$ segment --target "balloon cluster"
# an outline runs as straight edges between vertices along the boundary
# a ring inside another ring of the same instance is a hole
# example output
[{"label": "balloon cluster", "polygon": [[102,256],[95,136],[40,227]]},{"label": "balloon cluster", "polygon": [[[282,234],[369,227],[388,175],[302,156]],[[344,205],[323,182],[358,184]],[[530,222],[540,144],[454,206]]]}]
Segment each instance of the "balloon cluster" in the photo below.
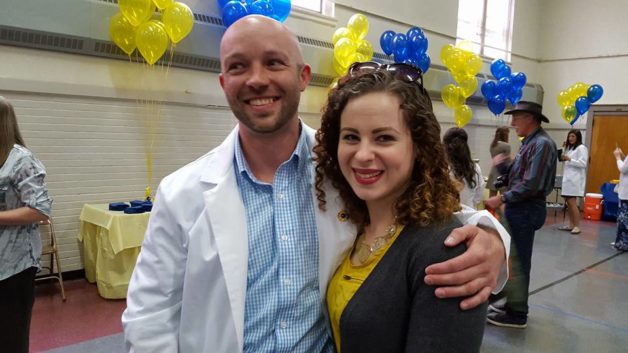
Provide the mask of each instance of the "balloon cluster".
[{"label": "balloon cluster", "polygon": [[522,99],[523,89],[527,81],[526,75],[522,72],[511,72],[511,68],[501,59],[496,59],[491,64],[490,69],[492,74],[498,80],[488,80],[482,84],[481,89],[482,93],[488,102],[488,108],[493,114],[497,115],[503,112],[506,106],[506,100],[514,105]]},{"label": "balloon cluster", "polygon": [[575,123],[580,116],[587,112],[591,104],[599,100],[603,94],[603,90],[602,86],[598,84],[588,85],[582,82],[578,82],[559,93],[557,97],[558,102],[561,107],[561,115],[565,121],[572,125]]},{"label": "balloon cluster", "polygon": [[225,27],[228,27],[239,19],[248,15],[261,15],[272,18],[280,22],[284,22],[289,15],[291,8],[291,0],[217,0],[218,5],[221,10],[223,23]]},{"label": "balloon cluster", "polygon": [[[118,0],[120,11],[111,18],[109,29],[110,37],[119,48],[129,55],[137,48],[145,60],[152,66],[165,52],[171,40],[174,46],[191,32],[194,22],[194,16],[188,5],[172,0]],[[156,10],[156,6],[161,13],[161,21],[152,18]]]},{"label": "balloon cluster", "polygon": [[419,68],[424,75],[427,72],[431,63],[431,59],[427,53],[428,44],[428,40],[423,30],[417,27],[412,27],[405,33],[396,33],[390,30],[383,32],[380,38],[380,46],[386,55],[394,55],[394,62],[409,64]]},{"label": "balloon cluster", "polygon": [[359,14],[354,14],[349,20],[346,27],[340,27],[334,32],[332,40],[334,47],[333,54],[334,52],[333,66],[334,70],[338,76],[342,76],[346,74],[350,65],[355,62],[363,62],[371,60],[373,53],[372,45],[369,41],[364,39],[368,33],[369,23],[365,15]]},{"label": "balloon cluster", "polygon": [[473,113],[470,107],[465,104],[466,99],[472,95],[477,90],[478,82],[476,76],[482,68],[482,60],[478,55],[468,50],[464,49],[462,45],[455,46],[451,44],[446,44],[441,50],[441,60],[450,72],[455,81],[459,85],[449,84],[443,87],[441,91],[441,96],[446,106],[454,110],[454,119],[458,127],[462,127],[472,120]]}]

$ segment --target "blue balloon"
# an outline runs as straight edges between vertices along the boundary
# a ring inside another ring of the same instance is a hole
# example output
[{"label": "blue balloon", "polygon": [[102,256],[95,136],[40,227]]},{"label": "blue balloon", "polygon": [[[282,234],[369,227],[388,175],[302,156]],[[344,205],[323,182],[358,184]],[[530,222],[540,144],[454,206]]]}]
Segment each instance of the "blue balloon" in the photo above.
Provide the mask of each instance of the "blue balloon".
[{"label": "blue balloon", "polygon": [[252,2],[249,8],[249,13],[252,14],[262,15],[265,16],[270,17],[274,11],[272,6],[269,0],[257,0],[253,2]]},{"label": "blue balloon", "polygon": [[425,53],[428,47],[428,41],[425,35],[421,31],[421,33],[413,35],[412,37],[408,36],[409,45],[409,49],[411,53],[416,53],[416,58],[420,57],[421,55]]},{"label": "blue balloon", "polygon": [[222,10],[227,3],[231,1],[234,1],[232,0],[217,0],[218,5],[219,9],[221,9]]},{"label": "blue balloon", "polygon": [[403,62],[407,59],[409,59],[407,48],[403,50],[397,51],[393,53],[394,58],[394,62],[398,63]]},{"label": "blue balloon", "polygon": [[592,84],[588,89],[587,93],[587,97],[590,103],[594,103],[599,100],[602,96],[603,94],[603,89],[601,85],[597,84]]},{"label": "blue balloon", "polygon": [[424,35],[423,31],[419,28],[417,27],[413,27],[409,29],[406,34],[407,38],[412,39],[414,36],[421,35],[425,36]]},{"label": "blue balloon", "polygon": [[231,0],[225,5],[222,10],[222,19],[225,27],[228,27],[239,19],[247,15],[248,11],[246,5],[238,0]]},{"label": "blue balloon", "polygon": [[578,115],[582,115],[586,112],[587,112],[590,106],[590,102],[587,97],[583,96],[581,96],[576,99],[575,105],[576,109]]},{"label": "blue balloon", "polygon": [[497,86],[499,93],[502,97],[509,97],[511,92],[513,89],[513,84],[511,79],[508,75],[507,77],[503,77],[498,80],[497,82]]},{"label": "blue balloon", "polygon": [[516,73],[512,73],[511,78],[513,85],[514,89],[519,89],[525,86],[527,79],[526,75],[522,72],[514,72]]},{"label": "blue balloon", "polygon": [[413,58],[408,58],[404,60],[403,59],[403,63],[410,65],[416,68],[419,68],[418,60],[417,60]]},{"label": "blue balloon", "polygon": [[381,36],[380,37],[380,45],[383,51],[386,55],[391,55],[393,52],[393,39],[396,33],[390,30],[386,30],[388,31],[383,32]]},{"label": "blue balloon", "polygon": [[501,114],[504,110],[506,105],[505,101],[503,97],[499,95],[497,95],[493,97],[494,98],[488,100],[488,107],[491,112],[496,115]]},{"label": "blue balloon", "polygon": [[393,53],[395,58],[395,62],[402,62],[409,57],[408,52],[408,41],[406,35],[402,33],[398,33],[394,35],[392,42]]},{"label": "blue balloon", "polygon": [[508,99],[512,105],[514,105],[518,103],[521,100],[523,93],[521,88],[516,89],[516,88],[511,91],[509,97],[508,95]]},{"label": "blue balloon", "polygon": [[284,22],[290,14],[291,8],[291,0],[269,0],[272,8],[272,12],[270,15],[270,17],[280,22]]},{"label": "blue balloon", "polygon": [[484,96],[487,100],[490,100],[498,94],[497,83],[493,80],[488,80],[483,83],[481,87],[481,91]]},{"label": "blue balloon", "polygon": [[428,71],[431,63],[431,60],[429,56],[425,53],[423,53],[417,62],[419,68],[422,72],[424,74]]},{"label": "blue balloon", "polygon": [[511,70],[508,66],[503,59],[496,59],[491,63],[490,70],[494,77],[498,79],[505,77],[510,77],[511,75]]}]

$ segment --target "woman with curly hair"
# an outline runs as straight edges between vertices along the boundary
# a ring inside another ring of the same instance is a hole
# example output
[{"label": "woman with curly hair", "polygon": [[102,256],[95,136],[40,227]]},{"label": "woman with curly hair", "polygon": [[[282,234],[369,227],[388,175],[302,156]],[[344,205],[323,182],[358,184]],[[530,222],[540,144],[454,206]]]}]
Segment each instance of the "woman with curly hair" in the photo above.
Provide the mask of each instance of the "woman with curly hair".
[{"label": "woman with curly hair", "polygon": [[462,225],[454,213],[461,209],[458,192],[450,175],[444,149],[440,139],[440,127],[434,115],[431,100],[423,87],[420,71],[412,66],[401,64],[383,65],[372,63],[354,63],[349,72],[329,94],[315,148],[316,174],[315,185],[320,208],[324,210],[326,203],[324,184],[328,182],[337,189],[346,209],[346,217],[360,229],[353,247],[336,272],[328,286],[327,301],[333,336],[338,352],[478,352],[481,344],[486,312],[486,304],[461,312],[458,300],[438,299],[434,294],[434,288],[425,284],[423,279],[427,265],[452,258],[465,251],[464,245],[445,249],[443,242],[451,230]]},{"label": "woman with curly hair", "polygon": [[468,144],[468,136],[465,130],[457,127],[448,129],[444,136],[443,140],[450,165],[451,173],[456,180],[460,182],[459,190],[461,203],[475,209],[477,204],[481,202],[483,198],[483,194],[484,182],[480,166],[472,160],[470,150]]}]

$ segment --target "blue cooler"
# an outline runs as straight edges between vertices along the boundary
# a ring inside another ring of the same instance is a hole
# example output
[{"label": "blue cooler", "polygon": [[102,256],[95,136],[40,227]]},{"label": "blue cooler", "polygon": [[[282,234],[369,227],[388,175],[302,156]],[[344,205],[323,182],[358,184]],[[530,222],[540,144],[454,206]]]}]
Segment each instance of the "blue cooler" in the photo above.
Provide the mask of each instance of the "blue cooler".
[{"label": "blue cooler", "polygon": [[600,189],[603,196],[603,208],[602,219],[607,221],[611,221],[616,222],[618,213],[619,199],[618,194],[614,190],[616,184],[611,183],[607,182],[602,185]]}]

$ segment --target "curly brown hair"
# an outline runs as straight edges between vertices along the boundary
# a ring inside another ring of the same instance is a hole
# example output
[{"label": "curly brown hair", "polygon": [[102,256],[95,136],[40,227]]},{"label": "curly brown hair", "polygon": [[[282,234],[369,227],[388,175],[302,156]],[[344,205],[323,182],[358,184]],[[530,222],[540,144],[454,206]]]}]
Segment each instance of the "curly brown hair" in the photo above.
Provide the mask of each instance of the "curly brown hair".
[{"label": "curly brown hair", "polygon": [[329,92],[327,103],[323,109],[321,126],[316,135],[317,144],[314,148],[316,167],[315,186],[319,208],[325,211],[326,195],[324,187],[325,179],[329,180],[332,186],[337,189],[352,222],[362,229],[370,223],[368,210],[364,201],[358,198],[341,172],[337,156],[340,133],[340,125],[341,115],[348,102],[352,99],[373,92],[386,92],[398,97],[406,126],[409,128],[416,152],[416,159],[408,187],[394,204],[394,211],[397,222],[404,225],[411,223],[423,226],[430,224],[443,222],[451,217],[452,213],[460,209],[459,195],[454,183],[450,176],[444,149],[440,139],[440,126],[434,115],[432,104],[428,94],[421,85],[395,78],[394,74],[384,70],[376,70],[357,74],[353,76],[346,76],[341,79],[338,86]]}]

